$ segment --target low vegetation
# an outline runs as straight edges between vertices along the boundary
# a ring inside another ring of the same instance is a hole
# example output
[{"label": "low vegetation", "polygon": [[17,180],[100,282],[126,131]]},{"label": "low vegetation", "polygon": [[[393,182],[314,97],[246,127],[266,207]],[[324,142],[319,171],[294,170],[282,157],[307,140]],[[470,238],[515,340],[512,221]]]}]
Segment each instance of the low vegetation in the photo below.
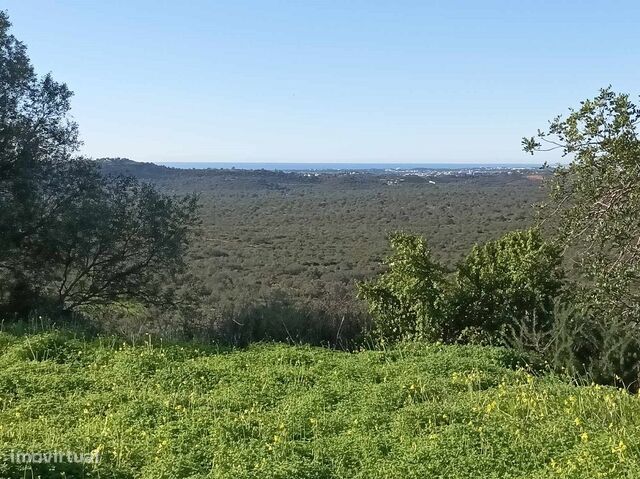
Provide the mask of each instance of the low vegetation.
[{"label": "low vegetation", "polygon": [[50,477],[156,478],[161,477],[226,478],[468,478],[487,477],[514,478],[635,477],[640,463],[640,398],[614,388],[591,385],[577,387],[553,376],[535,376],[517,366],[519,359],[510,350],[486,347],[409,344],[383,350],[366,350],[350,353],[312,347],[258,344],[242,350],[232,350],[163,344],[150,338],[136,346],[109,337],[90,341],[55,332],[21,335],[0,333],[0,443],[3,453],[51,451],[100,452],[99,465],[55,464],[4,464],[2,477],[31,477],[31,468]]},{"label": "low vegetation", "polygon": [[427,341],[500,343],[512,334],[518,336],[532,332],[547,332],[552,328],[554,300],[562,292],[564,273],[561,266],[561,256],[558,248],[544,241],[539,231],[533,229],[526,231],[514,231],[497,240],[475,246],[454,272],[447,276],[444,267],[434,260],[424,238],[418,236],[399,233],[392,235],[390,241],[393,252],[385,261],[388,270],[376,278],[359,284],[359,297],[367,301],[374,325],[373,336],[382,341],[421,340]]}]

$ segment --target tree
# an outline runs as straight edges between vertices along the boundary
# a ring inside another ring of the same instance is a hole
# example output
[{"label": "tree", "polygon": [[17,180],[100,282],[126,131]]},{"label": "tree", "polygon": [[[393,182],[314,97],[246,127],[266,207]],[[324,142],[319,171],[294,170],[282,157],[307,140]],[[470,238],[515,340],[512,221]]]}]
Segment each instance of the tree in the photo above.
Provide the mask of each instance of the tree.
[{"label": "tree", "polygon": [[548,331],[552,328],[554,302],[561,292],[564,274],[561,267],[561,252],[559,248],[545,241],[537,228],[524,231],[512,231],[499,239],[482,245],[475,245],[456,272],[451,301],[450,334],[457,337],[475,335],[488,339],[500,341],[505,335]]},{"label": "tree", "polygon": [[543,209],[543,218],[548,224],[555,225],[554,232],[559,244],[569,251],[580,279],[573,306],[581,312],[576,321],[588,322],[589,328],[577,328],[589,335],[580,339],[581,347],[576,361],[588,367],[598,361],[596,374],[601,377],[612,372],[628,378],[639,373],[638,358],[640,354],[640,214],[640,139],[638,135],[640,108],[632,102],[629,95],[616,93],[610,87],[602,90],[595,98],[581,102],[579,108],[570,110],[566,118],[559,116],[552,121],[547,131],[538,131],[537,136],[523,139],[524,150],[533,154],[538,151],[559,150],[569,161],[555,169],[550,197]]},{"label": "tree", "polygon": [[548,132],[538,132],[538,136],[523,140],[524,149],[532,153],[543,150],[558,149],[570,159],[569,164],[556,168],[550,200],[544,209],[547,217],[560,217],[556,235],[561,244],[575,252],[574,259],[594,300],[593,305],[635,321],[640,317],[640,215],[640,139],[638,135],[638,124],[640,120],[640,108],[630,101],[629,95],[615,93],[608,87],[592,100],[582,101],[579,109],[571,110],[567,118],[557,117],[551,124]]},{"label": "tree", "polygon": [[390,236],[390,243],[393,253],[385,260],[388,270],[375,279],[358,284],[358,297],[366,301],[374,321],[375,334],[380,338],[389,341],[394,341],[408,339],[413,340],[417,339],[435,341],[441,339],[442,334],[445,281],[443,268],[433,260],[423,237],[402,233],[396,233]]},{"label": "tree", "polygon": [[57,237],[49,239],[55,246],[55,265],[49,290],[61,307],[74,308],[89,304],[104,304],[133,297],[146,303],[169,302],[168,289],[160,287],[172,283],[172,276],[183,270],[189,229],[197,220],[195,215],[196,197],[174,199],[163,195],[148,184],[142,184],[128,177],[107,178],[95,174],[92,167],[90,171],[93,182],[88,190],[64,210],[56,227]]},{"label": "tree", "polygon": [[7,311],[24,313],[46,301],[61,309],[70,309],[89,304],[102,304],[127,298],[148,302],[169,300],[168,278],[181,272],[191,229],[197,222],[195,197],[175,198],[161,194],[154,188],[131,178],[104,176],[95,162],[75,156],[80,145],[77,126],[69,117],[71,92],[66,85],[54,81],[49,74],[39,79],[28,59],[25,46],[9,33],[10,23],[5,12],[0,12],[0,291]]}]

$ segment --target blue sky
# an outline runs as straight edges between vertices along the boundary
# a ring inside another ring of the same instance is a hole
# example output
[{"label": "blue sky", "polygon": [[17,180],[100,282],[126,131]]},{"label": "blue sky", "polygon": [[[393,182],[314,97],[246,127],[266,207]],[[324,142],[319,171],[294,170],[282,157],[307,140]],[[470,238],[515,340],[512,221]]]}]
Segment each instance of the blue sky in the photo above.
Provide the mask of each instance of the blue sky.
[{"label": "blue sky", "polygon": [[12,18],[14,34],[27,44],[33,63],[40,74],[50,71],[74,90],[73,114],[80,125],[85,154],[95,157],[120,156],[142,161],[430,162],[531,162],[520,150],[520,138],[546,125],[548,120],[607,85],[636,96],[640,91],[640,1],[405,1],[401,0],[279,1],[127,1],[3,0],[1,6]]}]

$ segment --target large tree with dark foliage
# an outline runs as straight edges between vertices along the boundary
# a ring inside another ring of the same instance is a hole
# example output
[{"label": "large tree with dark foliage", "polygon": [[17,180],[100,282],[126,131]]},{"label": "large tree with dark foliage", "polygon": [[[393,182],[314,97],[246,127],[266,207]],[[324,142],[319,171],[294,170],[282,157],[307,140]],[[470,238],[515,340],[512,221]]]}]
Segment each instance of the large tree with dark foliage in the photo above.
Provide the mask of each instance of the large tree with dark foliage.
[{"label": "large tree with dark foliage", "polygon": [[23,313],[46,302],[66,310],[92,304],[103,304],[127,298],[153,303],[171,301],[168,278],[181,272],[191,227],[197,222],[196,211],[197,203],[194,197],[176,198],[163,195],[151,186],[130,178],[104,176],[95,162],[75,156],[80,145],[77,124],[69,118],[71,92],[66,85],[55,81],[48,75],[41,78],[36,75],[27,55],[25,45],[9,33],[10,23],[6,13],[0,12],[0,295],[5,311]]}]

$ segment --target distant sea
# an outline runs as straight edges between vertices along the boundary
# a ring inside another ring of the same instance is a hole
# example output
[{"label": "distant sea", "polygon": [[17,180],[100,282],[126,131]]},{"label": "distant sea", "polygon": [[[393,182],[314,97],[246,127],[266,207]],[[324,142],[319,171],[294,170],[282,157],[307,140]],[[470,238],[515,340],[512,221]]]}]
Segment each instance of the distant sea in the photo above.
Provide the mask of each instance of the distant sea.
[{"label": "distant sea", "polygon": [[500,163],[384,163],[317,163],[239,162],[157,162],[158,165],[184,169],[205,169],[210,168],[223,169],[264,170],[289,172],[298,171],[342,171],[395,170],[439,169],[446,170],[489,168],[493,169],[500,168],[510,169],[517,168],[538,168],[540,164]]}]

